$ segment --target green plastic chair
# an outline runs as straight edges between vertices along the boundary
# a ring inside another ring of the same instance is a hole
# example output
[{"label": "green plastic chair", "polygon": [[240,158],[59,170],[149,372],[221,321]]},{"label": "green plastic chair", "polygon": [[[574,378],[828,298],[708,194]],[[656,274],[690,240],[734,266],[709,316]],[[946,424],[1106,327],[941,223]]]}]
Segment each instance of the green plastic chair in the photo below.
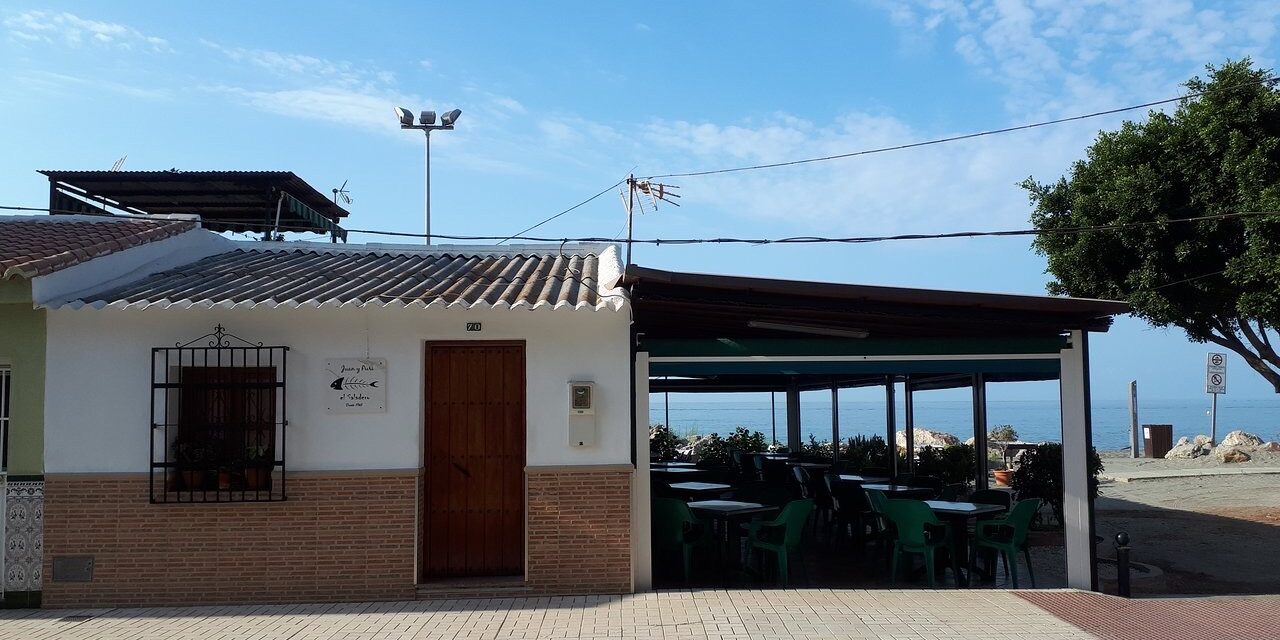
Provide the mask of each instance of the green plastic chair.
[{"label": "green plastic chair", "polygon": [[1018,501],[1004,517],[976,522],[970,556],[970,567],[971,573],[976,559],[976,555],[979,548],[991,549],[1001,554],[1006,574],[1011,580],[1013,588],[1018,588],[1017,565],[1017,554],[1019,550],[1024,554],[1031,583],[1031,587],[1035,587],[1034,573],[1027,543],[1030,525],[1041,505],[1041,500],[1036,498]]},{"label": "green plastic chair", "polygon": [[652,510],[652,530],[653,546],[655,550],[669,550],[679,548],[682,552],[684,581],[688,582],[691,574],[692,553],[695,547],[709,545],[712,540],[709,527],[695,516],[684,501],[671,498],[654,498]]},{"label": "green plastic chair", "polygon": [[938,494],[937,500],[945,501],[956,501],[966,487],[966,485],[962,483],[952,483],[944,485]]},{"label": "green plastic chair", "polygon": [[805,524],[814,507],[814,501],[810,499],[789,501],[782,509],[778,516],[772,521],[752,521],[748,531],[748,540],[749,548],[757,553],[767,551],[775,555],[778,576],[782,587],[788,586],[788,555],[799,548]]},{"label": "green plastic chair", "polygon": [[953,561],[952,571],[958,575],[955,565],[955,551],[951,536],[950,525],[940,521],[929,507],[923,501],[891,499],[887,501],[884,508],[885,514],[896,526],[897,534],[892,555],[891,580],[896,585],[900,556],[910,553],[923,554],[928,587],[936,588],[934,571],[936,551],[947,548]]},{"label": "green plastic chair", "polygon": [[893,524],[887,516],[886,511],[888,499],[885,493],[879,490],[866,489],[865,491],[872,516],[871,521],[871,536],[877,547],[877,552],[885,556],[886,562],[889,558],[886,549],[889,543],[896,539]]}]

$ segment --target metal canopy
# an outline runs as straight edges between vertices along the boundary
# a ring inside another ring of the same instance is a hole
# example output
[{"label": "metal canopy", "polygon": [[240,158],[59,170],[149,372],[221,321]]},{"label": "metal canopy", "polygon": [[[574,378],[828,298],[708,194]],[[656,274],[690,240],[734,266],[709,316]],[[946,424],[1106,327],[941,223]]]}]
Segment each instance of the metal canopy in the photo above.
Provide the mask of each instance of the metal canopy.
[{"label": "metal canopy", "polygon": [[106,213],[109,207],[140,214],[191,214],[201,216],[203,227],[215,231],[270,233],[275,228],[278,212],[280,232],[311,232],[328,234],[345,240],[346,232],[339,224],[349,213],[290,171],[81,171],[41,170],[50,179],[50,208],[53,212]]},{"label": "metal canopy", "polygon": [[693,338],[810,337],[825,330],[862,333],[868,338],[1057,337],[1072,329],[1103,332],[1111,325],[1111,316],[1129,311],[1128,303],[1103,300],[933,290],[675,272],[629,265],[619,281],[630,289],[636,320],[636,331],[644,338]]}]

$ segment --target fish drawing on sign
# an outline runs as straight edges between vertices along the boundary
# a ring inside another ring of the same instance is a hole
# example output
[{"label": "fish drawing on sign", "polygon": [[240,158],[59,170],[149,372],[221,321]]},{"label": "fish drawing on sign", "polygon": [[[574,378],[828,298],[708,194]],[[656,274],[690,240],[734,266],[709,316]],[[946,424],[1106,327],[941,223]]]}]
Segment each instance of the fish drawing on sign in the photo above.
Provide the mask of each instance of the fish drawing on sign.
[{"label": "fish drawing on sign", "polygon": [[378,387],[378,380],[371,381],[360,378],[337,377],[330,385],[331,389],[338,390],[365,389]]}]

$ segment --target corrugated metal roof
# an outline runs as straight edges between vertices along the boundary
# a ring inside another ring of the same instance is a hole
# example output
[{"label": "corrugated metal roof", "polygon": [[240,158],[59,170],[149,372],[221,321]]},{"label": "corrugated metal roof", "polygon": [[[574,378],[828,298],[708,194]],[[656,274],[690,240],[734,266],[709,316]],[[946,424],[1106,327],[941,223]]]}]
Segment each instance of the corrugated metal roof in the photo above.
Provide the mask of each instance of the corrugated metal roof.
[{"label": "corrugated metal roof", "polygon": [[66,305],[136,309],[152,307],[283,307],[405,306],[414,307],[619,309],[626,298],[620,290],[599,288],[602,274],[612,283],[619,271],[616,247],[566,247],[563,253],[528,248],[464,249],[337,249],[308,246],[304,248],[282,247],[240,249],[210,257],[115,288],[89,294]]},{"label": "corrugated metal roof", "polygon": [[0,218],[0,279],[37,277],[87,261],[94,258],[176,235],[196,228],[196,223],[189,221],[139,220],[126,218],[71,216],[16,216]]}]

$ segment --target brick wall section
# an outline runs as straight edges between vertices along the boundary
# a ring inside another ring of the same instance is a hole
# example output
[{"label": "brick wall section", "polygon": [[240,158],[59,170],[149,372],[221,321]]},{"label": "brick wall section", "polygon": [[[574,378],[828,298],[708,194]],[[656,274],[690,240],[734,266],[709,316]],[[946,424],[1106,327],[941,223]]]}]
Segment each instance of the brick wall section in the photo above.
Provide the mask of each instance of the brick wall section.
[{"label": "brick wall section", "polygon": [[[414,542],[417,474],[411,473],[291,475],[288,481],[288,501],[271,503],[186,504],[149,504],[146,475],[46,476],[43,603],[47,607],[97,607],[201,604],[390,600],[411,599],[415,596]],[[93,582],[53,582],[52,558],[65,555],[94,555]]]},{"label": "brick wall section", "polygon": [[573,470],[569,468],[530,469],[527,473],[527,586],[531,592],[542,594],[597,594],[626,593],[631,591],[631,486],[633,471],[628,468],[600,470]]}]

